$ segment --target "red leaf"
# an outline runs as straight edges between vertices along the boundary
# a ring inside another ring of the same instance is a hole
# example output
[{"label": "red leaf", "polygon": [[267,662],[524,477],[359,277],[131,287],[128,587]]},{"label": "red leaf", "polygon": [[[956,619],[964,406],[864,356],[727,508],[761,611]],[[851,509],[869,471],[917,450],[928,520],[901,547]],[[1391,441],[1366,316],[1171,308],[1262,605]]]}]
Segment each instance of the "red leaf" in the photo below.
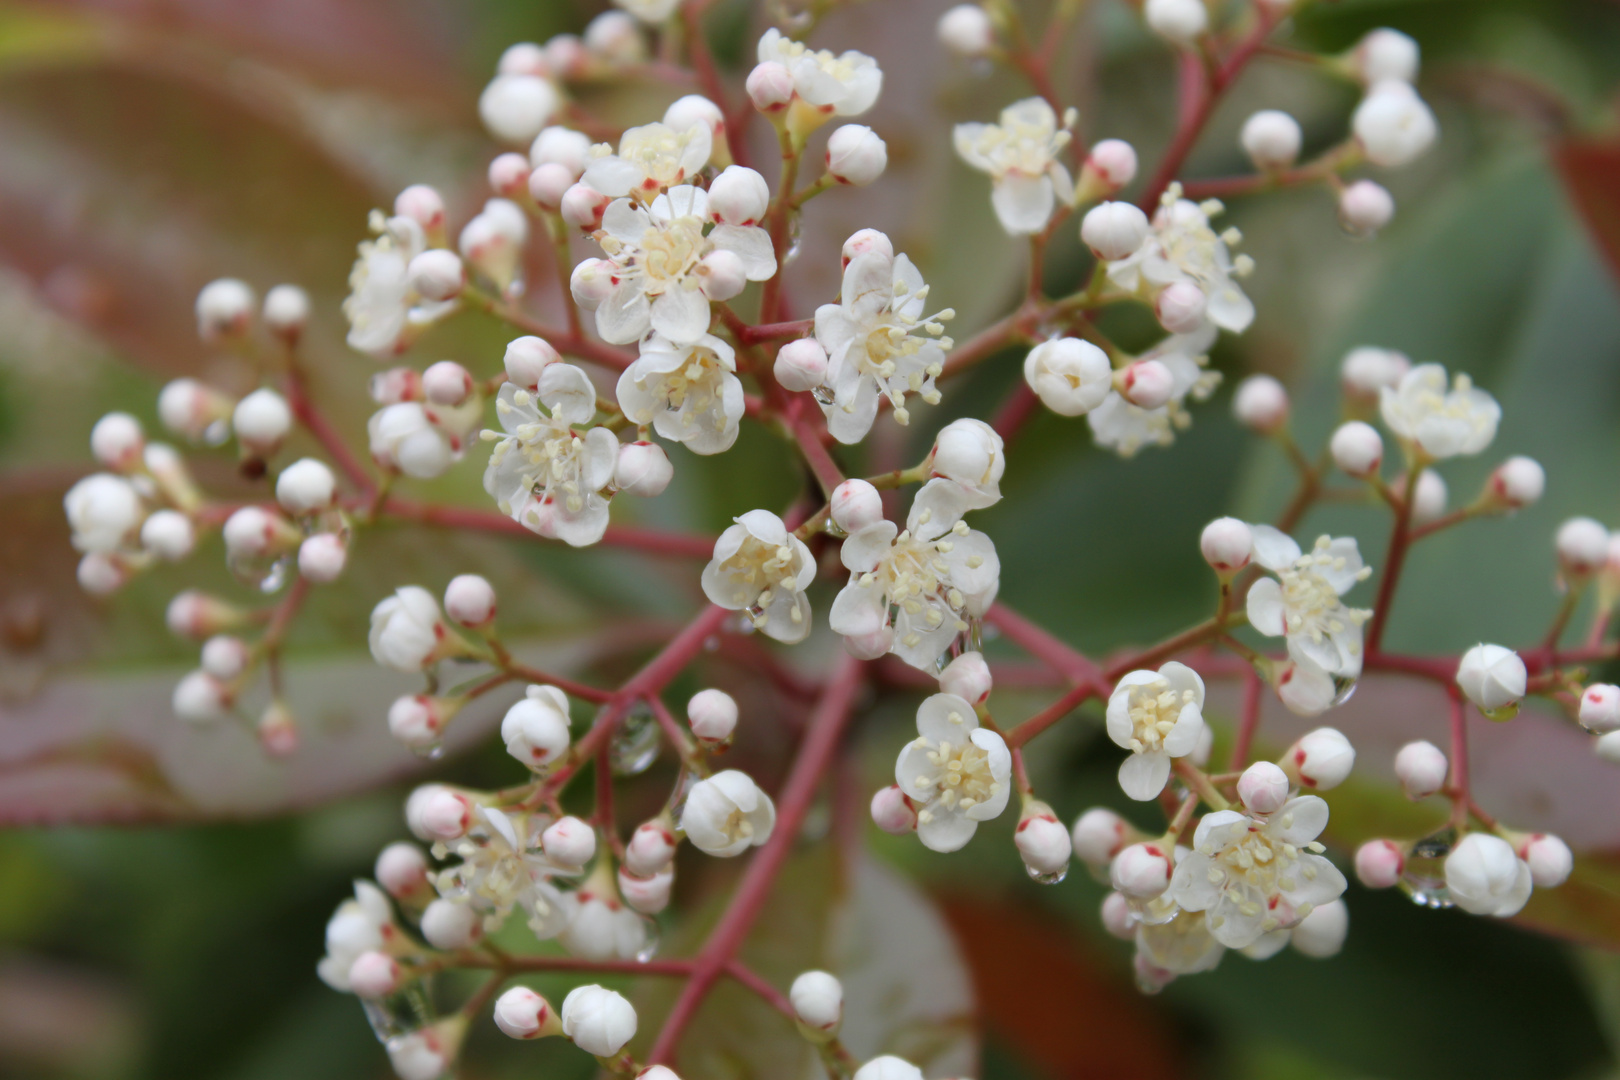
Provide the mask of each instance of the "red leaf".
[{"label": "red leaf", "polygon": [[1556,147],[1554,157],[1574,204],[1613,271],[1620,277],[1620,141],[1569,140]]}]

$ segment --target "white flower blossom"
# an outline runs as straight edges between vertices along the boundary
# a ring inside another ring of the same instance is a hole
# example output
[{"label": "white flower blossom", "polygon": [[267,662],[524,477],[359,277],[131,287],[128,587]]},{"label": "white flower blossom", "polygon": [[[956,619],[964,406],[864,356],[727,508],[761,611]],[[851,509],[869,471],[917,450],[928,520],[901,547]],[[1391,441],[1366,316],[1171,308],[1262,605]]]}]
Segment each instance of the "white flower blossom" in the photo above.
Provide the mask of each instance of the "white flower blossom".
[{"label": "white flower blossom", "polygon": [[370,226],[375,238],[360,242],[358,257],[349,276],[350,293],[342,307],[351,327],[346,340],[353,349],[381,359],[403,352],[421,330],[453,311],[459,302],[454,299],[437,303],[424,301],[410,286],[408,268],[412,259],[428,248],[422,226],[411,218],[400,216],[385,218],[380,211],[373,211]]},{"label": "white flower blossom", "polygon": [[1500,406],[1490,394],[1473,386],[1470,376],[1460,373],[1455,376],[1448,392],[1445,367],[1437,364],[1423,364],[1413,368],[1402,377],[1397,386],[1380,388],[1380,410],[1384,422],[1392,432],[1432,460],[1479,453],[1490,445],[1495,436],[1501,413]]},{"label": "white flower blossom", "polygon": [[1213,200],[1200,204],[1181,198],[1179,185],[1171,185],[1152,221],[1152,230],[1137,252],[1108,264],[1107,273],[1110,282],[1131,293],[1144,288],[1155,293],[1168,285],[1185,281],[1199,288],[1207,296],[1206,316],[1215,326],[1236,333],[1242,333],[1254,319],[1254,305],[1233,279],[1235,263],[1229,252],[1229,242],[1236,239],[1235,229],[1217,235],[1209,220],[1221,210],[1220,204]]},{"label": "white flower blossom", "polygon": [[356,960],[366,952],[385,950],[399,938],[399,932],[393,921],[392,907],[386,894],[370,881],[355,881],[354,898],[341,902],[326,926],[326,953],[316,967],[319,977],[335,990],[350,992],[349,972]]},{"label": "white flower blossom", "polygon": [[779,516],[763,509],[746,512],[718,537],[713,558],[702,573],[701,584],[708,599],[720,607],[747,613],[755,628],[776,640],[791,644],[803,640],[811,630],[811,609],[803,590],[816,578],[816,564],[807,546],[789,532]]},{"label": "white flower blossom", "polygon": [[1490,834],[1471,833],[1464,836],[1445,858],[1444,873],[1448,894],[1455,905],[1470,913],[1507,918],[1518,913],[1529,899],[1534,885],[1530,865],[1518,856],[1508,842]]},{"label": "white flower blossom", "polygon": [[1372,573],[1363,563],[1354,538],[1320,536],[1310,553],[1303,553],[1296,541],[1270,526],[1252,525],[1255,561],[1277,576],[1256,581],[1247,595],[1247,611],[1251,626],[1266,636],[1286,636],[1289,653],[1296,661],[1306,662],[1330,676],[1353,678],[1360,674],[1363,659],[1362,624],[1371,614],[1370,610],[1348,608],[1340,597]]},{"label": "white flower blossom", "polygon": [[618,993],[593,984],[577,987],[565,997],[560,1013],[561,1024],[566,1035],[585,1051],[599,1057],[612,1057],[634,1036],[637,1026],[637,1015],[630,1003]]},{"label": "white flower blossom", "polygon": [[737,770],[725,770],[695,784],[689,792],[681,816],[680,827],[695,846],[708,854],[720,857],[733,857],[768,840],[775,825],[775,808],[771,799],[747,774]]},{"label": "white flower blossom", "polygon": [[525,912],[527,924],[539,939],[550,939],[566,930],[569,917],[560,892],[549,880],[554,876],[577,876],[578,868],[559,865],[544,855],[540,839],[550,819],[542,815],[511,814],[483,805],[474,811],[469,829],[459,838],[435,847],[435,854],[451,854],[462,860],[436,873],[433,884],[444,899],[469,905],[481,914],[484,931],[495,932],[515,908]]},{"label": "white flower blossom", "polygon": [[606,143],[593,145],[581,179],[589,188],[613,198],[627,196],[650,203],[660,192],[698,176],[708,163],[712,148],[712,130],[706,125],[694,125],[681,131],[657,122],[625,130],[616,153]]},{"label": "white flower blossom", "polygon": [[781,64],[792,76],[795,95],[818,112],[828,115],[853,116],[864,113],[873,106],[881,90],[883,77],[875,59],[853,49],[836,56],[828,50],[814,50],[785,36],[774,26],[765,32],[757,45],[757,62],[761,64],[773,62]]},{"label": "white flower blossom", "polygon": [[841,557],[852,576],[833,604],[830,615],[831,629],[852,639],[887,638],[888,648],[908,664],[932,673],[937,660],[953,639],[969,628],[969,620],[982,616],[993,602],[999,586],[1000,563],[990,537],[969,528],[962,518],[970,504],[959,484],[939,477],[926,483],[915,498],[903,532],[889,520],[879,520],[851,534],[842,545]]},{"label": "white flower blossom", "polygon": [[1131,798],[1142,802],[1157,797],[1169,779],[1172,758],[1188,756],[1197,748],[1204,726],[1202,712],[1205,696],[1204,682],[1193,669],[1172,660],[1155,671],[1139,670],[1128,673],[1119,680],[1106,706],[1106,730],[1112,742],[1133,752],[1120,766],[1118,779],[1123,791]]},{"label": "white flower blossom", "polygon": [[1207,914],[1202,911],[1184,911],[1171,904],[1153,900],[1146,907],[1154,913],[1145,917],[1136,912],[1134,939],[1137,947],[1136,966],[1139,987],[1145,992],[1156,992],[1179,976],[1214,970],[1224,955],[1226,947],[1211,933]]},{"label": "white flower blossom", "polygon": [[688,344],[677,345],[654,333],[642,342],[639,358],[620,375],[616,395],[626,417],[641,426],[651,426],[662,437],[685,444],[692,452],[705,455],[723,452],[734,444],[745,408],[744,389],[736,375],[734,348],[721,339],[707,333]]},{"label": "white flower blossom", "polygon": [[605,891],[595,882],[588,882],[578,890],[562,894],[561,901],[567,925],[558,936],[558,941],[570,954],[590,960],[634,960],[646,949],[648,936],[647,924],[638,913],[627,906],[610,885]]},{"label": "white flower blossom", "polygon": [[1171,377],[1169,400],[1155,408],[1144,408],[1131,402],[1117,390],[1109,389],[1099,404],[1085,415],[1096,444],[1127,458],[1149,445],[1168,446],[1174,442],[1175,432],[1190,427],[1191,417],[1184,404],[1188,395],[1199,401],[1207,399],[1219,383],[1220,373],[1207,370],[1207,351],[1217,335],[1214,326],[1207,325],[1191,333],[1171,335],[1140,357],[1138,363],[1156,361],[1167,369]]},{"label": "white flower blossom", "polygon": [[1072,206],[1074,199],[1073,179],[1058,157],[1072,137],[1068,127],[1072,114],[1061,128],[1052,107],[1040,96],[1020,101],[1002,110],[998,124],[970,123],[956,125],[952,136],[956,152],[968,165],[992,177],[992,204],[1003,228],[1011,235],[1033,235],[1044,229],[1057,202]]},{"label": "white flower blossom", "polygon": [[906,744],[897,758],[895,778],[904,795],[917,805],[917,834],[925,847],[945,853],[961,848],[972,838],[980,822],[994,819],[1005,809],[1011,790],[1011,754],[1000,735],[981,726],[972,705],[956,695],[941,693],[928,697],[917,712],[918,737]]},{"label": "white flower blossom", "polygon": [[97,473],[78,481],[64,496],[64,507],[72,532],[73,547],[81,552],[106,554],[123,547],[144,516],[142,502],[134,484],[124,478],[110,474]]}]

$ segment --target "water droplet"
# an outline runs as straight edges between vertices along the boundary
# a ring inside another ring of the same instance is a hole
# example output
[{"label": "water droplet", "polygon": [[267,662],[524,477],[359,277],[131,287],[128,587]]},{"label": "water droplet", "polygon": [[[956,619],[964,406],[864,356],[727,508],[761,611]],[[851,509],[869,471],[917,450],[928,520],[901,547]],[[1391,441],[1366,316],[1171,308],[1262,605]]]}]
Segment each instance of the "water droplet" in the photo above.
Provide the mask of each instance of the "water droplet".
[{"label": "water droplet", "polygon": [[969,651],[982,651],[982,645],[984,637],[983,623],[981,619],[975,617],[969,619],[968,640]]},{"label": "water droplet", "polygon": [[829,406],[833,405],[836,399],[835,393],[830,387],[822,386],[817,386],[812,391],[812,395],[818,403],[824,406]]},{"label": "water droplet", "polygon": [[642,947],[635,955],[636,961],[644,963],[654,958],[661,943],[661,930],[656,920],[649,916],[640,915],[645,931],[645,939]]},{"label": "water droplet", "polygon": [[796,211],[791,214],[789,225],[789,245],[784,254],[783,261],[784,265],[795,260],[800,252],[802,232],[802,214]]},{"label": "water droplet", "polygon": [[1433,909],[1442,909],[1452,907],[1453,903],[1443,879],[1439,879],[1426,875],[1407,874],[1398,885],[1413,902],[1422,907]]},{"label": "water droplet", "polygon": [[206,427],[203,433],[203,441],[207,446],[221,446],[231,435],[231,428],[229,422],[225,419],[218,419]]},{"label": "water droplet", "polygon": [[410,748],[415,755],[426,760],[436,760],[441,759],[445,751],[441,740],[430,744],[411,746]]},{"label": "water droplet", "polygon": [[1049,873],[1043,873],[1033,866],[1026,864],[1026,871],[1031,880],[1044,885],[1053,885],[1061,883],[1067,876],[1068,869],[1067,865],[1055,872]]},{"label": "water droplet", "polygon": [[1335,692],[1332,704],[1336,706],[1342,705],[1349,701],[1354,694],[1358,684],[1357,680],[1336,675],[1333,679]]},{"label": "water droplet", "polygon": [[632,711],[622,721],[610,744],[609,756],[613,773],[623,776],[634,776],[646,771],[659,756],[661,734],[650,712],[643,706]]},{"label": "water droplet", "polygon": [[377,1039],[384,1044],[432,1022],[436,1017],[426,979],[412,981],[399,992],[379,1000],[361,999],[365,1014]]},{"label": "water droplet", "polygon": [[272,594],[280,590],[287,582],[291,565],[290,557],[270,559],[262,557],[242,556],[227,559],[227,565],[232,574],[246,585],[256,588],[266,594]]}]

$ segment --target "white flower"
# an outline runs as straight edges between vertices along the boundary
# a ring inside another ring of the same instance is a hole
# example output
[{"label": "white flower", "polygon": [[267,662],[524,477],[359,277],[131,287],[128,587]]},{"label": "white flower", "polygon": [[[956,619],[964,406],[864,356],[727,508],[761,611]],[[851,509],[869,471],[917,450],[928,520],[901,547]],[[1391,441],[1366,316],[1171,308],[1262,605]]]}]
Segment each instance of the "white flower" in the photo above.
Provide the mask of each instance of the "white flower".
[{"label": "white flower", "polygon": [[940,322],[955,315],[949,308],[932,316],[923,314],[929,287],[906,255],[891,256],[878,249],[855,256],[845,268],[839,302],[820,306],[815,313],[815,337],[829,355],[827,386],[834,400],[823,405],[830,431],[837,440],[850,445],[864,438],[876,417],[880,397],[890,398],[897,423],[910,422],[905,403],[907,393],[917,393],[930,405],[941,398],[933,383],[943,368],[944,350],[951,345]]},{"label": "white flower", "polygon": [[[492,198],[486,202],[482,211],[471,219],[463,229],[458,240],[461,253],[466,262],[496,286],[503,295],[514,292],[513,286],[519,277],[522,248],[528,238],[528,220],[522,209],[514,202],[500,198]],[[521,163],[521,155],[511,155]]]},{"label": "white flower", "polygon": [[957,851],[971,839],[980,822],[994,819],[1004,810],[1010,794],[1011,755],[1000,735],[981,727],[973,707],[959,696],[941,693],[926,698],[917,711],[918,738],[907,743],[898,756],[894,777],[904,795],[918,806],[917,833],[924,846],[939,852]]},{"label": "white flower", "polygon": [[1113,371],[1106,354],[1097,346],[1081,339],[1065,337],[1046,341],[1036,346],[1027,354],[1024,365],[1024,376],[1027,383],[1049,410],[1064,416],[1080,416],[1101,405],[1111,392]]},{"label": "white flower", "polygon": [[358,256],[349,277],[350,295],[344,300],[343,311],[351,326],[346,340],[352,348],[381,359],[402,352],[421,330],[456,308],[457,301],[427,303],[410,288],[408,270],[411,260],[428,247],[421,225],[411,218],[399,216],[385,219],[380,212],[373,212],[370,225],[376,237],[360,243]]},{"label": "white flower", "polygon": [[398,930],[393,923],[392,908],[386,895],[371,882],[356,881],[354,898],[341,903],[326,926],[326,953],[316,967],[319,977],[335,990],[350,992],[349,973],[356,960],[365,952],[386,950],[390,943],[398,938]]},{"label": "white flower", "polygon": [[1407,164],[1423,154],[1434,142],[1438,133],[1437,123],[1433,113],[1408,82],[1395,79],[1387,79],[1374,84],[1353,115],[1352,128],[1369,161],[1377,165],[1395,167]]},{"label": "white flower", "polygon": [[930,672],[951,641],[990,608],[999,586],[999,560],[989,536],[968,527],[961,517],[970,504],[962,488],[948,479],[931,479],[915,498],[903,532],[892,522],[882,519],[848,536],[840,555],[852,576],[832,605],[830,627],[847,638],[890,637],[889,649],[908,664]]},{"label": "white flower", "polygon": [[1528,900],[1532,891],[1532,874],[1530,866],[1518,856],[1506,841],[1488,834],[1471,833],[1464,836],[1445,858],[1444,871],[1448,894],[1455,905],[1472,914],[1509,917],[1518,913]]},{"label": "white flower", "polygon": [[891,1055],[884,1055],[868,1061],[854,1073],[853,1080],[923,1080],[923,1074],[920,1069],[901,1058]]},{"label": "white flower", "polygon": [[1057,158],[1072,136],[1066,124],[1061,128],[1052,107],[1041,97],[1029,98],[1002,109],[998,124],[969,123],[956,125],[952,136],[956,152],[968,165],[992,176],[992,204],[1003,228],[1011,235],[1037,234],[1045,227],[1058,200],[1069,206],[1075,201],[1072,176]]},{"label": "white flower", "polygon": [[583,370],[560,362],[544,368],[536,394],[507,383],[499,391],[495,412],[508,436],[495,445],[484,476],[484,489],[495,499],[500,510],[539,535],[557,538],[577,548],[599,541],[608,526],[610,492],[604,492],[613,479],[619,448],[616,436],[604,427],[593,427],[579,434],[573,426],[588,424],[595,414],[595,390]]},{"label": "white flower", "polygon": [[122,547],[132,531],[140,524],[144,514],[140,497],[133,483],[115,475],[98,473],[78,481],[64,496],[64,507],[73,535],[73,546],[81,552],[109,554]]},{"label": "white flower", "polygon": [[489,132],[500,141],[516,145],[528,144],[543,130],[560,104],[559,94],[550,81],[535,74],[511,72],[498,74],[484,89],[478,103],[479,114]]},{"label": "white flower", "polygon": [[854,116],[866,112],[875,102],[881,90],[883,76],[874,59],[853,49],[836,56],[828,50],[813,51],[803,44],[786,37],[773,26],[759,39],[757,63],[778,62],[790,72],[796,96],[819,112],[829,115]]},{"label": "white flower", "polygon": [[1459,455],[1472,455],[1484,450],[1494,438],[1501,415],[1500,406],[1490,394],[1474,387],[1466,373],[1456,375],[1448,392],[1445,367],[1437,364],[1424,364],[1410,369],[1394,387],[1386,385],[1380,389],[1380,409],[1384,422],[1395,435],[1420,449],[1428,458],[1437,460]]},{"label": "white flower", "polygon": [[1315,842],[1330,816],[1326,801],[1309,794],[1289,801],[1275,814],[1261,816],[1226,810],[1205,815],[1195,831],[1193,851],[1179,862],[1166,895],[1185,911],[1206,911],[1211,935],[1228,948],[1244,948],[1273,930],[1292,927],[1318,905],[1338,899],[1347,885],[1342,873],[1318,853],[1322,846]]},{"label": "white flower", "polygon": [[733,348],[720,338],[705,333],[691,343],[677,345],[654,333],[641,343],[639,358],[621,373],[617,386],[617,399],[627,418],[641,426],[651,425],[662,437],[685,444],[692,452],[705,455],[723,452],[734,444],[745,407],[743,386],[737,377]]},{"label": "white flower", "polygon": [[712,148],[712,129],[706,125],[696,125],[679,130],[658,122],[627,129],[621,137],[617,154],[606,143],[593,146],[581,180],[595,191],[613,198],[628,196],[647,203],[665,189],[696,177],[708,163]]},{"label": "white flower", "polygon": [[1311,552],[1304,554],[1293,539],[1270,526],[1252,525],[1255,561],[1278,576],[1255,581],[1247,596],[1248,618],[1256,630],[1268,636],[1286,635],[1289,652],[1293,659],[1306,661],[1327,674],[1353,678],[1360,673],[1362,662],[1362,624],[1372,612],[1345,606],[1340,597],[1372,573],[1363,563],[1354,538],[1319,538]]},{"label": "white flower", "polygon": [[1006,464],[1004,441],[991,426],[977,419],[963,418],[949,423],[936,437],[930,460],[930,469],[933,476],[945,478],[957,484],[965,494],[970,509],[981,509],[995,504],[1001,497],[999,482],[1004,473]]},{"label": "white flower", "polygon": [[1137,359],[1139,364],[1156,361],[1169,371],[1171,380],[1169,401],[1154,408],[1142,408],[1112,388],[1086,416],[1096,444],[1128,458],[1147,445],[1168,446],[1174,442],[1175,431],[1190,426],[1191,418],[1184,404],[1187,395],[1202,401],[1212,393],[1220,378],[1219,373],[1206,370],[1208,350],[1217,333],[1212,325],[1207,325],[1192,333],[1171,335]]},{"label": "white flower", "polygon": [[1205,723],[1201,712],[1205,696],[1204,682],[1193,669],[1173,660],[1155,672],[1144,670],[1132,671],[1121,678],[1107,702],[1106,719],[1107,734],[1116,744],[1133,752],[1119,768],[1119,785],[1128,796],[1141,802],[1154,798],[1163,790],[1171,770],[1171,757],[1183,757],[1195,751]]},{"label": "white flower", "polygon": [[369,642],[371,653],[378,664],[402,672],[419,671],[446,654],[446,649],[452,640],[441,619],[438,604],[432,594],[417,586],[404,586],[376,605],[371,616]]},{"label": "white flower", "polygon": [[1348,909],[1342,900],[1336,900],[1315,907],[1291,932],[1289,943],[1301,954],[1317,959],[1324,959],[1334,956],[1341,950],[1348,931]]},{"label": "white flower", "polygon": [[746,512],[718,537],[713,558],[702,573],[702,588],[712,603],[729,610],[746,611],[756,628],[778,641],[791,644],[803,640],[811,629],[810,604],[803,592],[816,576],[816,564],[806,544],[790,534],[779,516],[763,509]]},{"label": "white flower", "polygon": [[1240,334],[1254,319],[1254,305],[1233,280],[1234,262],[1227,247],[1233,231],[1217,235],[1209,221],[1221,208],[1218,202],[1195,203],[1181,198],[1179,185],[1171,185],[1152,221],[1152,230],[1137,252],[1108,264],[1108,280],[1126,291],[1135,292],[1144,286],[1153,292],[1176,282],[1188,282],[1200,288],[1207,298],[1206,317],[1217,327]]},{"label": "white flower", "polygon": [[720,857],[732,857],[767,841],[774,827],[775,809],[772,801],[747,774],[737,770],[725,770],[695,784],[688,794],[681,818],[680,827],[695,846],[708,854]]},{"label": "white flower", "polygon": [[548,1001],[530,988],[518,986],[505,991],[495,1003],[493,1017],[498,1028],[511,1038],[527,1040],[560,1033],[560,1026]]},{"label": "white flower", "polygon": [[595,984],[577,987],[565,997],[560,1014],[563,1030],[581,1049],[599,1057],[612,1057],[634,1036],[637,1026],[637,1017],[634,1009],[626,999],[617,993]]},{"label": "white flower", "polygon": [[1496,644],[1479,644],[1469,649],[1461,659],[1455,681],[1466,696],[1487,715],[1497,715],[1503,719],[1510,718],[1526,691],[1527,671],[1524,662],[1514,651]]},{"label": "white flower", "polygon": [[452,434],[434,423],[428,407],[417,401],[405,401],[386,406],[372,415],[367,424],[370,454],[379,465],[418,479],[431,479],[442,474],[460,459],[465,447],[465,435]]},{"label": "white flower", "polygon": [[[544,855],[540,838],[549,819],[541,815],[507,814],[493,807],[477,807],[464,835],[447,843],[448,852],[462,859],[436,874],[435,886],[444,899],[469,906],[482,915],[484,932],[496,931],[515,907],[524,910],[529,927],[540,940],[555,937],[569,925],[562,895],[550,882],[550,877],[576,875],[579,868],[561,866]],[[436,854],[446,849],[435,846]]]},{"label": "white flower", "polygon": [[1198,973],[1214,969],[1225,954],[1225,946],[1211,933],[1206,912],[1181,911],[1172,905],[1166,908],[1167,918],[1137,919],[1134,937],[1137,948],[1135,963],[1138,986],[1145,993],[1156,993],[1178,976]]},{"label": "white flower", "polygon": [[704,190],[684,184],[656,197],[647,208],[630,199],[617,199],[605,209],[599,239],[611,268],[613,289],[596,309],[597,329],[605,340],[619,345],[641,339],[650,329],[676,343],[694,342],[706,334],[710,323],[709,297],[705,293],[709,269],[704,260],[721,252],[740,260],[745,279],[760,282],[776,274],[776,261],[769,234],[755,226],[715,225],[706,236],[703,231],[708,221],[707,197]]}]

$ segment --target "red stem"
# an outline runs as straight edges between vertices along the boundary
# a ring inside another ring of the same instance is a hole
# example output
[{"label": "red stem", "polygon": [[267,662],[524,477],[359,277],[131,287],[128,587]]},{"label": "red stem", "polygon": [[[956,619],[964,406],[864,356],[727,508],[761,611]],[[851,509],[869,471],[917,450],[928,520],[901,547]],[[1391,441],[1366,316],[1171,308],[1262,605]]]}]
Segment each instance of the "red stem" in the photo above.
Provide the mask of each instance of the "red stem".
[{"label": "red stem", "polygon": [[814,319],[802,319],[792,321],[755,325],[744,325],[733,328],[742,344],[754,344],[781,338],[798,337],[813,329]]},{"label": "red stem", "polygon": [[[1365,641],[1366,652],[1370,654],[1378,652],[1396,587],[1410,542],[1411,509],[1413,500],[1403,497],[1396,508],[1396,515],[1381,579]],[[1413,490],[1419,469],[1409,469],[1407,490]]]},{"label": "red stem", "polygon": [[1027,383],[1020,379],[991,421],[991,426],[1002,438],[1005,444],[1013,442],[1022,427],[1035,413],[1040,401]]},{"label": "red stem", "polygon": [[351,484],[363,492],[372,492],[376,484],[361,461],[349,448],[333,426],[308,395],[305,377],[294,361],[290,366],[284,385],[289,407],[295,417],[310,433],[331,457]]},{"label": "red stem", "polygon": [[1466,710],[1458,689],[1452,686],[1449,695],[1450,713],[1449,717],[1451,766],[1449,793],[1456,804],[1465,810],[1471,800],[1466,725]]},{"label": "red stem", "polygon": [[1090,659],[1017,613],[1004,604],[995,604],[984,618],[986,622],[998,628],[1028,653],[1050,665],[1072,683],[1090,685],[1099,682],[1102,677],[1101,669]]},{"label": "red stem", "polygon": [[[428,524],[481,531],[536,537],[531,531],[509,517],[496,511],[440,504],[425,503],[391,496],[384,501],[381,510],[385,515]],[[667,555],[708,559],[713,555],[714,538],[668,533],[639,526],[609,526],[601,542],[602,546],[632,549]]]},{"label": "red stem", "polygon": [[1231,757],[1230,770],[1236,771],[1245,767],[1259,722],[1262,699],[1262,681],[1251,664],[1246,672],[1240,722]]},{"label": "red stem", "polygon": [[790,404],[785,418],[809,467],[815,475],[825,494],[830,496],[831,492],[844,481],[845,476],[822,442],[822,431],[808,418],[804,397],[800,395]]},{"label": "red stem", "polygon": [[726,965],[726,973],[751,990],[787,1017],[796,1021],[797,1015],[788,997],[739,960],[733,959]]},{"label": "red stem", "polygon": [[1019,724],[1006,733],[1005,740],[1010,747],[1015,749],[1022,746],[1064,717],[1092,696],[1100,693],[1098,684],[1088,682],[1072,689],[1051,706]]}]

